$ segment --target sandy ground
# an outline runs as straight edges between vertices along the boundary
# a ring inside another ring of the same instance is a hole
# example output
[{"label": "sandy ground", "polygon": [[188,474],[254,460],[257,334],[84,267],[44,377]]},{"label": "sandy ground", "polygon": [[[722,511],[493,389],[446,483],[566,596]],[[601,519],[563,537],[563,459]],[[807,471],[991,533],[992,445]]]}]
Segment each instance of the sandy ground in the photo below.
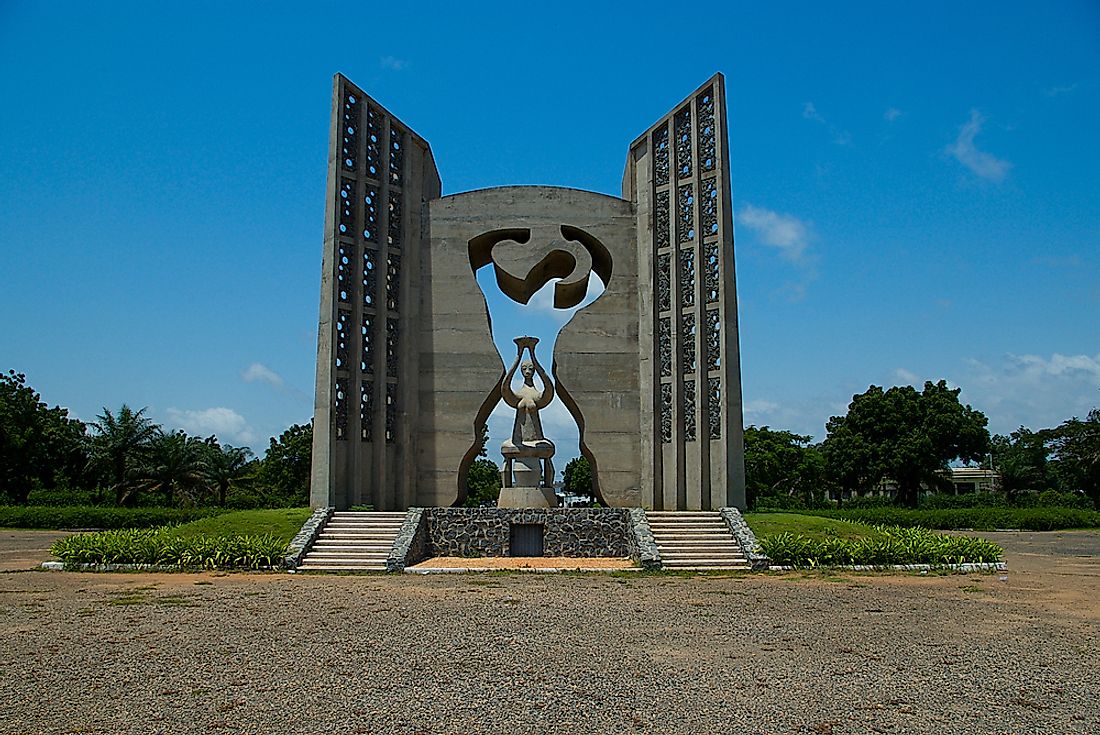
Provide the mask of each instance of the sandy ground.
[{"label": "sandy ground", "polygon": [[[479,575],[93,574],[32,571],[0,571],[0,733],[497,733],[1015,733],[1100,733],[1100,532],[984,534],[1006,546],[1009,574],[893,575],[838,573],[763,575],[527,574]],[[0,533],[0,562],[5,570],[30,568],[57,534],[7,531]]]}]

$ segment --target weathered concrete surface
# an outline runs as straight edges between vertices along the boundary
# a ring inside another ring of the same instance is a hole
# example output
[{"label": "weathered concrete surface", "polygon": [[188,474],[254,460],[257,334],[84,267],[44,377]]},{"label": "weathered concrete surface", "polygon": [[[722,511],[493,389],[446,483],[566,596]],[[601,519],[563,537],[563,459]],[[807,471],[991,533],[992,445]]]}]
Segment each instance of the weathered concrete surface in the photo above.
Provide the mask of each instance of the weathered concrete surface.
[{"label": "weathered concrete surface", "polygon": [[[529,234],[530,268],[545,256],[546,242],[562,239],[561,225],[572,225],[594,236],[611,254],[612,272],[605,293],[593,304],[578,312],[559,334],[555,348],[553,371],[558,392],[581,426],[581,444],[597,461],[601,494],[612,505],[636,504],[641,483],[638,462],[640,427],[638,413],[634,216],[629,201],[578,190],[552,187],[502,187],[444,197],[430,203],[431,250],[424,281],[424,322],[421,335],[419,494],[426,505],[451,505],[459,495],[460,468],[473,459],[479,420],[483,422],[498,401],[504,366],[493,342],[486,304],[474,277],[475,266],[488,267],[492,259],[470,247],[475,237],[506,229]],[[522,244],[505,244],[510,272],[524,270],[516,253]]]}]

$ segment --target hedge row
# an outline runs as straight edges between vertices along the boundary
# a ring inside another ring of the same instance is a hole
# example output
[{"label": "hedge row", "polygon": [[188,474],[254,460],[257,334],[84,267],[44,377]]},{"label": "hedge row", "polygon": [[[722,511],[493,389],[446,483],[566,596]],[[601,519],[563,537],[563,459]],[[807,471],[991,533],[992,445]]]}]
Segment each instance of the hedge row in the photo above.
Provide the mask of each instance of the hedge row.
[{"label": "hedge row", "polygon": [[909,509],[890,507],[845,509],[805,511],[807,514],[841,519],[869,524],[946,530],[967,529],[985,530],[1014,529],[1045,531],[1078,528],[1100,528],[1100,512],[1069,508],[974,508],[952,509]]},{"label": "hedge row", "polygon": [[276,566],[282,563],[287,544],[271,535],[204,536],[185,538],[174,534],[172,527],[155,529],[130,529],[78,534],[55,541],[50,551],[67,564],[145,564],[194,569],[253,569]]},{"label": "hedge row", "polygon": [[879,527],[880,534],[873,537],[850,539],[835,537],[819,539],[788,533],[765,536],[759,539],[759,545],[774,565],[801,567],[863,565],[883,566],[905,564],[934,564],[989,563],[1001,560],[1003,550],[1000,546],[984,539],[937,534],[922,528]]},{"label": "hedge row", "polygon": [[89,528],[102,529],[147,528],[157,526],[182,523],[218,514],[222,510],[214,508],[130,508],[90,506],[0,506],[0,527],[44,529],[60,529]]}]

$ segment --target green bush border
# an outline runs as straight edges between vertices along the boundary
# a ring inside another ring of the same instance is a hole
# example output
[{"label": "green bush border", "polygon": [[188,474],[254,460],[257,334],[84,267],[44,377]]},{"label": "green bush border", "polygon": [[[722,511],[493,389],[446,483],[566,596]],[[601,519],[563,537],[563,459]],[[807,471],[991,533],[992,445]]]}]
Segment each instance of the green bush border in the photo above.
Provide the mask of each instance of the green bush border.
[{"label": "green bush border", "polygon": [[1001,560],[1004,550],[998,545],[985,539],[939,534],[924,528],[907,528],[878,526],[874,536],[850,539],[840,537],[814,538],[792,533],[781,533],[759,538],[758,543],[772,565],[798,567],[839,566],[863,565],[872,566],[886,566],[916,564],[951,565],[970,563],[993,563]]},{"label": "green bush border", "polygon": [[169,566],[185,569],[255,569],[277,567],[282,563],[287,546],[286,541],[270,534],[252,535],[183,537],[177,534],[173,526],[153,529],[127,529],[77,534],[57,540],[51,547],[51,553],[60,558],[68,566],[87,564],[123,564]]},{"label": "green bush border", "polygon": [[193,508],[189,509],[150,507],[129,508],[96,506],[0,506],[0,527],[55,530],[92,528],[103,529],[146,528],[171,524],[183,523],[219,514],[223,510],[215,508]]},{"label": "green bush border", "polygon": [[1041,531],[1092,528],[1100,528],[1100,512],[1070,508],[1013,508],[909,509],[889,507],[801,511],[805,514],[858,522],[867,524],[906,527],[920,527],[942,530],[976,529],[981,530],[1014,529]]}]

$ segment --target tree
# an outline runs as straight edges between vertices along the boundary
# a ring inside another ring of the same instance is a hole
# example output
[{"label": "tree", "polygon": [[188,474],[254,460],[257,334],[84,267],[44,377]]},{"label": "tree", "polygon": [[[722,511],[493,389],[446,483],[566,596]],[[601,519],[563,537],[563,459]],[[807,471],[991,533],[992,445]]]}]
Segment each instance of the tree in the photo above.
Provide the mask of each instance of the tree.
[{"label": "tree", "polygon": [[1055,428],[1038,432],[1053,453],[1052,473],[1056,478],[1060,489],[1065,492],[1084,492],[1092,499],[1094,506],[1100,508],[1100,409],[1093,408],[1083,421],[1073,417]]},{"label": "tree", "polygon": [[467,492],[464,504],[469,507],[475,507],[487,502],[494,502],[498,500],[501,488],[501,480],[500,469],[493,461],[483,458],[477,458],[471,464],[467,472],[466,482]]},{"label": "tree", "polygon": [[817,505],[823,500],[827,486],[824,457],[819,447],[810,444],[812,437],[785,431],[775,431],[766,426],[761,427],[749,426],[744,433],[746,488],[748,506],[753,508],[762,497],[790,496],[799,498],[808,508]]},{"label": "tree", "polygon": [[1022,492],[1039,492],[1052,488],[1055,483],[1048,460],[1049,451],[1043,434],[1034,432],[1022,426],[1009,435],[996,435],[991,438],[991,448],[992,468],[1001,475],[1001,488],[1010,495]]},{"label": "tree", "polygon": [[593,496],[591,468],[589,461],[583,455],[568,461],[563,471],[563,487],[566,492],[574,495]]},{"label": "tree", "polygon": [[215,437],[210,437],[204,442],[205,450],[206,479],[216,494],[218,505],[224,507],[230,490],[246,487],[250,484],[255,463],[250,449],[234,447],[230,445],[220,445]]},{"label": "tree", "polygon": [[164,506],[174,505],[178,495],[191,504],[196,503],[207,486],[207,470],[205,446],[200,439],[186,435],[183,431],[167,433],[160,432],[150,443],[139,471],[141,488],[163,494]]},{"label": "tree", "polygon": [[264,457],[259,463],[256,473],[256,479],[261,491],[266,491],[283,502],[291,502],[297,505],[307,505],[309,501],[309,491],[312,457],[313,428],[312,421],[308,424],[292,425],[281,434],[278,439],[272,438]]},{"label": "tree", "polygon": [[885,391],[881,387],[872,385],[865,393],[854,396],[846,416],[831,418],[827,424],[827,436],[823,448],[830,473],[846,490],[864,490],[887,478],[897,483],[897,501],[915,508],[922,484],[935,485],[939,480],[936,473],[946,469],[952,460],[979,461],[989,452],[990,444],[986,417],[981,412],[959,402],[960,388],[952,389],[942,380],[937,383],[926,382],[922,393],[910,386],[893,387]]},{"label": "tree", "polygon": [[86,462],[87,443],[84,423],[68,417],[67,410],[57,406],[49,408],[34,389],[26,385],[26,376],[11,370],[6,374],[0,374],[0,491],[16,503],[25,503],[30,492],[38,484],[50,488],[63,479],[74,481],[80,477],[80,471]]},{"label": "tree", "polygon": [[104,406],[103,411],[91,425],[93,433],[90,469],[103,471],[116,497],[116,504],[121,505],[131,499],[138,486],[136,482],[135,471],[148,452],[150,444],[160,433],[160,427],[145,415],[146,407],[134,412],[128,405],[123,404],[116,415]]}]

